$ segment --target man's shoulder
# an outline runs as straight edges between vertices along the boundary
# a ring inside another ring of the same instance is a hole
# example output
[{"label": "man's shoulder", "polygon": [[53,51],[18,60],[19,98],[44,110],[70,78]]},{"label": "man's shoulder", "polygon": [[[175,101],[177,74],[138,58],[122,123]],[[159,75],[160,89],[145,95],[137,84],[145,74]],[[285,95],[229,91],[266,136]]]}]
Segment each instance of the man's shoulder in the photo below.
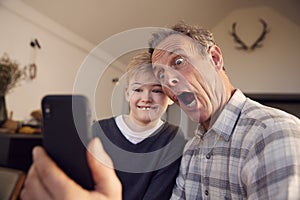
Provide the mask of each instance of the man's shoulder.
[{"label": "man's shoulder", "polygon": [[264,123],[272,123],[272,124],[280,122],[293,123],[300,125],[300,119],[295,116],[282,110],[264,105],[250,99],[247,99],[247,100],[243,109],[241,115],[244,119],[255,119]]},{"label": "man's shoulder", "polygon": [[266,137],[271,134],[275,133],[289,137],[289,135],[294,137],[295,135],[300,136],[300,119],[284,111],[274,108],[263,105],[248,98],[241,113],[240,121],[238,124],[239,128],[247,129],[249,132],[253,132],[255,130],[257,137],[261,136]]}]

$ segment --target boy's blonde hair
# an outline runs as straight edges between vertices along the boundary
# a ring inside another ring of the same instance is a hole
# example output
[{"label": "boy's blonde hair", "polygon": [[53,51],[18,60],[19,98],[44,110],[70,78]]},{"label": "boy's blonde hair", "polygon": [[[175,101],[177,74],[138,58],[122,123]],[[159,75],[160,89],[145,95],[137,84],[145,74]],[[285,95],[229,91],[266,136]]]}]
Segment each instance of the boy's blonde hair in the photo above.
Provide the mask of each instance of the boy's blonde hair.
[{"label": "boy's blonde hair", "polygon": [[146,73],[152,73],[154,77],[154,75],[151,63],[151,56],[149,52],[148,51],[144,51],[139,53],[131,59],[132,60],[128,63],[126,73],[127,86],[128,86],[130,79],[134,78],[137,76],[142,75]]}]

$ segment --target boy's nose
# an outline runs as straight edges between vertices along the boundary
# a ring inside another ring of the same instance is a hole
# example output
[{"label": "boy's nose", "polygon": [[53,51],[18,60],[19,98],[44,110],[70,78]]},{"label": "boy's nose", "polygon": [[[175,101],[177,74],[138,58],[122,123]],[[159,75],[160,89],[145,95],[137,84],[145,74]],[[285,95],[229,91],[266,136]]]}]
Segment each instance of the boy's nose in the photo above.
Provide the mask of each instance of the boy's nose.
[{"label": "boy's nose", "polygon": [[144,91],[142,95],[142,100],[146,102],[151,102],[152,100],[152,96],[150,91]]}]

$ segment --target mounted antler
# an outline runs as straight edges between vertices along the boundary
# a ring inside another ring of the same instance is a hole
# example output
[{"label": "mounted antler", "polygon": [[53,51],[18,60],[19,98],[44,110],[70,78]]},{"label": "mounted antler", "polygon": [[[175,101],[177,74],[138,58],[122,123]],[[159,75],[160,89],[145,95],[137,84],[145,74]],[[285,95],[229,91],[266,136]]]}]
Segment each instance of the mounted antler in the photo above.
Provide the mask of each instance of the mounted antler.
[{"label": "mounted antler", "polygon": [[262,45],[263,44],[259,44],[265,39],[266,34],[270,31],[267,29],[267,23],[262,19],[260,19],[261,24],[262,22],[263,27],[263,31],[259,37],[258,38],[253,44],[250,48],[252,50],[253,50],[258,47],[261,47]]},{"label": "mounted antler", "polygon": [[241,49],[248,50],[248,46],[240,39],[236,33],[236,23],[235,21],[232,25],[232,30],[231,34],[233,37],[235,42],[236,42],[242,46],[238,47],[237,48],[237,49]]},{"label": "mounted antler", "polygon": [[232,30],[231,35],[233,36],[235,43],[236,41],[239,45],[240,43],[240,47],[236,47],[239,49],[248,50],[254,50],[254,49],[262,46],[261,42],[264,40],[266,35],[269,31],[267,27],[267,23],[262,19],[260,19],[260,23],[261,22],[263,26],[263,30],[261,34],[255,42],[249,47],[240,39],[236,33],[236,23],[235,21],[232,25]]}]

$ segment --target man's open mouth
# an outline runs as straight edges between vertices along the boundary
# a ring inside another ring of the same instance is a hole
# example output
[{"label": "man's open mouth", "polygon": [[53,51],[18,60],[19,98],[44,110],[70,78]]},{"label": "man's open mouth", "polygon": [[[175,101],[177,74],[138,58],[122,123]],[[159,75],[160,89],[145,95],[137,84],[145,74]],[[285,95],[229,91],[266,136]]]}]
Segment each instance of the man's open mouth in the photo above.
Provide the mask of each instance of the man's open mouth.
[{"label": "man's open mouth", "polygon": [[178,100],[186,106],[188,107],[192,107],[196,105],[196,100],[194,94],[191,92],[182,92],[181,94],[177,96]]}]

